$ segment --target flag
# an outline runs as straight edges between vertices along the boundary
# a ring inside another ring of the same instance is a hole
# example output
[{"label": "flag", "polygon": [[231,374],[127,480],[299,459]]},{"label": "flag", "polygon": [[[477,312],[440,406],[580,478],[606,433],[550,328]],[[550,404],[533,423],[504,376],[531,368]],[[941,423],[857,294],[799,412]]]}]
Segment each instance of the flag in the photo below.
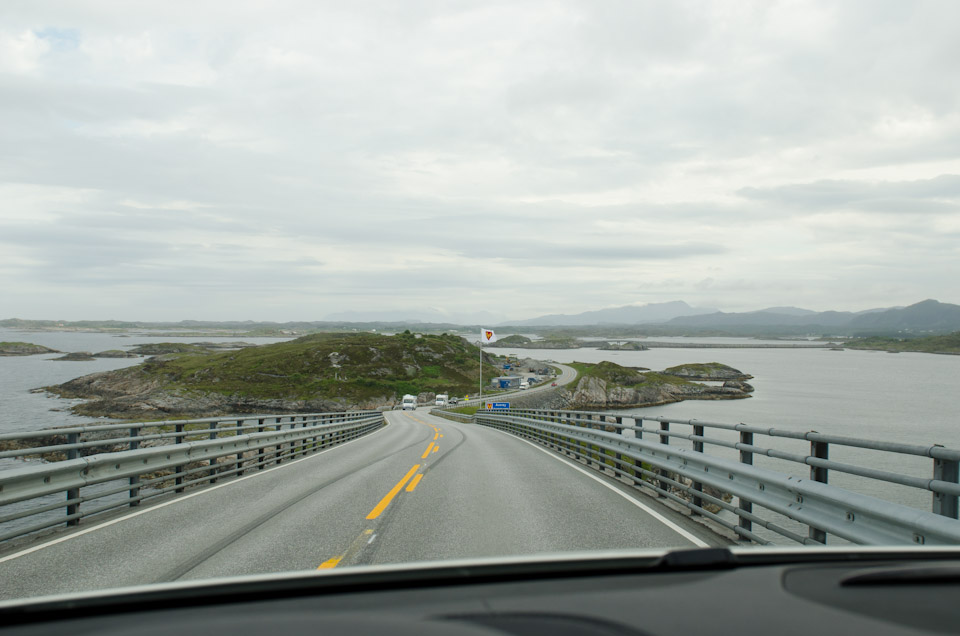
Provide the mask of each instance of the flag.
[{"label": "flag", "polygon": [[481,329],[481,338],[480,336],[481,343],[491,343],[497,340],[496,336],[493,330],[485,329]]}]

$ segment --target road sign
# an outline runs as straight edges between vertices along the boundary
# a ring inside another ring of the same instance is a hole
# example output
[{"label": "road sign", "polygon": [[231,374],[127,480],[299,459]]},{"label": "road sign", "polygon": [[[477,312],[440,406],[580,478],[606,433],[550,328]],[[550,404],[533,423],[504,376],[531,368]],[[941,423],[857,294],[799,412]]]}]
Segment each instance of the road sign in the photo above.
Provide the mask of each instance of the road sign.
[{"label": "road sign", "polygon": [[510,409],[510,403],[508,402],[486,402],[486,409]]}]

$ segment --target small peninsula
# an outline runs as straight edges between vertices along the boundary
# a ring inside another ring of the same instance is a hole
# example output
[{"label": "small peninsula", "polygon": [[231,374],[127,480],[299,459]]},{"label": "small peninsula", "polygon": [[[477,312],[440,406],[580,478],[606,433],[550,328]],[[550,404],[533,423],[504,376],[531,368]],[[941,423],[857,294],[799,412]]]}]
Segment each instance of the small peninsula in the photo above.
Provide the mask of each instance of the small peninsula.
[{"label": "small peninsula", "polygon": [[0,342],[0,356],[24,356],[55,353],[60,353],[60,351],[36,344],[23,342]]},{"label": "small peninsula", "polygon": [[[285,342],[218,352],[189,346],[182,352],[158,354],[139,365],[84,376],[45,390],[65,398],[83,398],[86,402],[70,407],[75,414],[121,418],[159,418],[167,415],[200,417],[238,413],[292,413],[391,408],[406,394],[438,393],[463,394],[475,392],[479,378],[479,350],[459,336],[412,334],[408,331],[394,336],[363,333],[334,333],[316,334]],[[485,353],[483,371],[485,381],[499,374],[491,356]],[[169,349],[159,347],[145,350],[160,351]]]},{"label": "small peninsula", "polygon": [[[657,372],[626,367],[607,361],[594,364],[576,362],[569,364],[578,371],[577,384],[560,390],[559,395],[564,403],[563,408],[583,410],[595,410],[613,408],[633,408],[659,405],[691,399],[706,400],[741,399],[750,397],[754,389],[744,381],[753,377],[721,363],[687,364]],[[724,381],[719,385],[703,384],[695,380]]]}]

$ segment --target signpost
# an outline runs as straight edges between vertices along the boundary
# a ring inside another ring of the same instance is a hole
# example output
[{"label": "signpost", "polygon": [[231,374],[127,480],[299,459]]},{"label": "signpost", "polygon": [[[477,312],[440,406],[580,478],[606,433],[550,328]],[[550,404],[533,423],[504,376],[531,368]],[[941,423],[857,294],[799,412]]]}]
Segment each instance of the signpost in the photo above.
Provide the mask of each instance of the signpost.
[{"label": "signpost", "polygon": [[486,409],[510,409],[510,403],[508,402],[486,402]]}]

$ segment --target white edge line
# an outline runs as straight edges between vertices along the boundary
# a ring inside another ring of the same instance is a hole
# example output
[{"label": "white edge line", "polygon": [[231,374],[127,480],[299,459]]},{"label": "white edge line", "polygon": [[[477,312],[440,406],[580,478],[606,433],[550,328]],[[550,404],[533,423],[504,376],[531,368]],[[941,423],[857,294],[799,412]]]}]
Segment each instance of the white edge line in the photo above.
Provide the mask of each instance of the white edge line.
[{"label": "white edge line", "polygon": [[177,497],[171,500],[151,506],[76,532],[32,547],[4,557],[0,557],[0,564],[84,535],[95,531],[180,502],[226,487],[233,485],[252,478],[308,460],[314,459],[319,456],[328,452],[342,448],[352,443],[366,439],[384,430],[385,426],[369,434],[361,437],[293,461],[268,468],[264,470],[189,494]]},{"label": "white edge line", "polygon": [[710,547],[710,545],[687,531],[644,504],[585,469],[573,464],[552,452],[534,443],[498,429],[492,429],[528,444],[552,458],[592,479],[628,501],[699,547]]}]

